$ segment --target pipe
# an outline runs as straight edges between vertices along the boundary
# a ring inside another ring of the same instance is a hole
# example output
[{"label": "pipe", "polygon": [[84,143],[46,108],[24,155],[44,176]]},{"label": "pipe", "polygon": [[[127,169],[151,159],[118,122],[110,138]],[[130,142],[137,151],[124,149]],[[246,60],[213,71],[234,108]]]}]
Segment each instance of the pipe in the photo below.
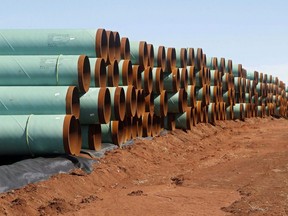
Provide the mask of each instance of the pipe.
[{"label": "pipe", "polygon": [[194,85],[188,85],[187,92],[187,106],[194,108],[196,107],[196,100],[197,102],[196,95],[196,89]]},{"label": "pipe", "polygon": [[207,99],[208,99],[207,96],[208,92],[207,91],[207,85],[205,84],[204,83],[203,87],[198,90],[196,90],[196,100],[198,101],[202,101],[202,104],[203,106],[208,105],[210,100],[208,102]]},{"label": "pipe", "polygon": [[102,143],[112,143],[118,146],[121,146],[123,143],[126,137],[126,136],[124,128],[124,123],[121,121],[110,121],[109,123],[105,124],[101,124],[102,138]]},{"label": "pipe", "polygon": [[197,123],[200,123],[204,121],[204,115],[202,107],[202,101],[197,101],[196,106]]},{"label": "pipe", "polygon": [[209,68],[204,68],[206,78],[205,79],[206,83],[205,81],[205,84],[210,85],[211,83],[211,72]]},{"label": "pipe", "polygon": [[152,92],[153,88],[153,79],[152,68],[150,67],[146,67],[144,71],[141,72],[141,84],[143,89],[146,94],[150,94]]},{"label": "pipe", "polygon": [[164,129],[171,130],[171,131],[175,130],[176,126],[175,125],[175,115],[172,113],[168,113],[166,117],[164,117]]},{"label": "pipe", "polygon": [[111,107],[110,103],[111,103],[110,93],[108,89],[106,88],[90,88],[89,91],[80,97],[80,120],[81,124],[93,124],[106,123],[110,120],[111,112]]},{"label": "pipe", "polygon": [[119,74],[120,77],[118,85],[119,84],[120,86],[125,85],[132,85],[133,83],[133,73],[132,64],[130,60],[120,60],[118,64]]},{"label": "pipe", "polygon": [[229,83],[230,77],[229,73],[224,73],[224,75],[222,77],[222,87],[223,91],[227,92],[226,91],[229,89],[230,85],[229,87],[230,83],[229,85],[230,81]]},{"label": "pipe", "polygon": [[152,89],[153,93],[157,93],[159,94],[163,91],[164,87],[164,85],[163,81],[164,77],[163,71],[161,67],[156,67],[158,68],[153,68],[152,73],[153,87]]},{"label": "pipe", "polygon": [[149,112],[145,112],[142,117],[142,137],[147,137],[151,135],[151,129],[152,123],[151,114]]},{"label": "pipe", "polygon": [[218,92],[219,90],[218,86],[210,86],[210,93],[211,91],[210,98],[210,102],[216,103],[219,102],[219,95],[220,93]]},{"label": "pipe", "polygon": [[113,32],[111,31],[106,30],[107,42],[108,50],[107,54],[107,58],[106,63],[109,64],[113,61],[114,61],[115,57],[115,51],[114,36]]},{"label": "pipe", "polygon": [[34,29],[13,29],[5,30],[1,29],[0,32],[1,37],[0,40],[0,55],[57,55],[61,54],[66,55],[77,55],[80,53],[85,53],[87,56],[92,57],[103,58],[106,62],[107,58],[107,37],[105,29]]},{"label": "pipe", "polygon": [[154,103],[153,101],[154,107],[154,114],[157,116],[166,116],[168,112],[168,98],[167,93],[164,89],[161,93],[162,94],[156,95],[154,97]]},{"label": "pipe", "polygon": [[231,105],[233,102],[232,89],[228,89],[224,94],[223,92],[223,102],[228,103],[226,104]]},{"label": "pipe", "polygon": [[230,74],[232,74],[233,69],[231,68],[233,68],[233,64],[232,60],[228,59],[229,60],[225,59],[225,69],[222,73],[223,75],[224,71],[225,71]]},{"label": "pipe", "polygon": [[114,46],[115,50],[113,51],[115,51],[114,55],[114,59],[117,59],[115,60],[120,61],[121,57],[121,42],[119,33],[117,31],[113,31],[114,41]]},{"label": "pipe", "polygon": [[154,54],[156,58],[154,58],[154,67],[157,66],[155,67],[160,67],[164,72],[166,68],[166,53],[165,48],[164,46],[160,46],[158,47],[154,47]]},{"label": "pipe", "polygon": [[232,73],[234,76],[235,77],[242,77],[242,64],[233,64],[232,67]]},{"label": "pipe", "polygon": [[110,93],[111,105],[111,114],[110,121],[112,120],[116,120],[123,121],[125,116],[126,105],[125,98],[125,93],[123,88],[121,87],[108,87],[109,93]]},{"label": "pipe", "polygon": [[3,116],[0,116],[0,155],[27,155],[36,156],[40,155],[63,154],[79,155],[81,147],[81,132],[79,122],[73,115],[11,115]]},{"label": "pipe", "polygon": [[151,132],[150,136],[152,137],[156,137],[154,136],[158,135],[159,131],[160,131],[159,128],[160,120],[159,122],[159,117],[155,116],[157,115],[151,114]]},{"label": "pipe", "polygon": [[168,92],[177,92],[180,86],[180,73],[178,68],[174,68],[171,73],[169,72],[165,72],[163,73],[164,77],[163,81],[164,85],[164,89]]},{"label": "pipe", "polygon": [[136,130],[138,130],[137,126],[138,128],[137,123],[138,123],[137,119],[139,119],[135,116],[131,118],[131,139],[133,139],[137,138],[137,135],[138,131]]},{"label": "pipe", "polygon": [[207,57],[206,62],[206,67],[210,69],[211,70],[218,70],[218,62],[217,57]]},{"label": "pipe", "polygon": [[[143,133],[143,129],[142,118],[142,114],[140,118],[137,118],[137,137],[142,137]],[[135,116],[134,118],[136,118]]]},{"label": "pipe", "polygon": [[[34,56],[0,56],[0,85],[11,86],[63,86],[74,85],[78,87],[79,91],[84,93],[88,91],[90,84],[90,66],[89,59],[86,55],[68,56],[60,55],[42,56],[36,55]],[[0,47],[2,42],[0,37]]]},{"label": "pipe", "polygon": [[175,48],[169,48],[167,49],[166,64],[166,71],[169,72],[173,72],[173,71],[176,66],[176,52]]},{"label": "pipe", "polygon": [[154,48],[153,44],[147,44],[148,58],[148,67],[149,65],[152,69],[154,66]]},{"label": "pipe", "polygon": [[121,40],[121,59],[129,60],[131,55],[130,54],[130,42],[128,38],[126,37],[122,37]]},{"label": "pipe", "polygon": [[137,89],[142,89],[142,79],[141,74],[144,70],[143,68],[138,65],[134,65],[132,66],[133,72],[133,86]]},{"label": "pipe", "polygon": [[140,118],[145,111],[145,97],[143,89],[137,89],[136,92],[136,97],[137,105],[136,112],[135,116],[138,118]]},{"label": "pipe", "polygon": [[186,90],[187,92],[188,82],[187,83],[188,76],[188,72],[186,68],[179,68],[180,78],[180,88],[182,88]]},{"label": "pipe", "polygon": [[185,48],[177,48],[179,49],[175,49],[176,53],[176,67],[181,68],[186,68],[187,64],[187,49]]},{"label": "pipe", "polygon": [[193,108],[189,107],[187,107],[186,111],[182,113],[179,113],[175,114],[175,127],[178,129],[191,130],[193,126]]},{"label": "pipe", "polygon": [[247,93],[251,92],[252,88],[251,87],[251,83],[249,79],[246,79],[246,83],[245,87],[246,85],[245,89],[245,93]]},{"label": "pipe", "polygon": [[234,77],[234,88],[236,93],[240,93],[241,94],[242,93],[241,82],[241,78],[239,77]]},{"label": "pipe", "polygon": [[224,102],[220,102],[220,120],[226,120],[227,116],[226,118],[226,103]]},{"label": "pipe", "polygon": [[234,110],[232,105],[231,105],[227,107],[226,110],[226,114],[227,120],[234,120]]},{"label": "pipe", "polygon": [[216,69],[217,70],[211,70],[210,72],[211,80],[210,78],[210,83],[212,86],[216,86],[220,85],[219,79],[221,78],[220,72]]},{"label": "pipe", "polygon": [[122,86],[123,90],[124,89],[126,105],[126,117],[131,117],[135,116],[137,107],[136,92],[136,90],[134,86],[130,85],[128,86]]},{"label": "pipe", "polygon": [[194,49],[194,51],[196,50],[195,54],[194,65],[197,70],[201,70],[200,69],[202,65],[203,59],[203,52],[202,48],[196,48],[198,49]]},{"label": "pipe", "polygon": [[154,95],[150,93],[151,94],[146,94],[145,97],[145,112],[148,112],[152,115],[154,112]]},{"label": "pipe", "polygon": [[226,62],[225,58],[221,57],[223,58],[218,58],[217,61],[218,59],[217,65],[218,63],[218,70],[222,73],[224,73],[226,68]]},{"label": "pipe", "polygon": [[119,83],[119,68],[117,60],[113,60],[111,64],[106,67],[107,80],[106,81],[106,86],[111,87],[117,87]]},{"label": "pipe", "polygon": [[132,41],[134,42],[130,42],[130,59],[132,63],[133,64],[140,65],[140,66],[145,68],[148,67],[148,56],[147,43],[144,41],[138,41],[140,42]]},{"label": "pipe", "polygon": [[91,73],[91,77],[90,86],[93,87],[106,87],[106,82],[107,78],[106,71],[106,64],[103,58],[91,58],[89,59],[90,63]]},{"label": "pipe", "polygon": [[45,87],[29,86],[13,86],[5,87],[1,86],[0,89],[0,111],[1,115],[24,115],[35,114],[37,115],[41,114],[45,115],[52,114],[73,114],[78,119],[80,114],[80,109],[79,94],[78,89],[74,86],[57,86],[53,87],[51,86]]},{"label": "pipe", "polygon": [[187,59],[187,66],[194,66],[195,62],[195,57],[194,48],[188,48],[187,51],[187,56],[188,54]]},{"label": "pipe", "polygon": [[102,150],[101,149],[101,125],[99,124],[92,124],[90,125],[81,125],[82,143],[82,148],[84,149],[88,149],[98,151]]},{"label": "pipe", "polygon": [[206,82],[205,79],[204,68],[202,67],[198,72],[197,71],[195,75],[196,83],[196,87],[200,87],[204,86]]},{"label": "pipe", "polygon": [[243,110],[245,118],[250,118],[251,116],[251,107],[249,103],[242,103],[243,105]]},{"label": "pipe", "polygon": [[193,66],[187,66],[187,69],[186,67],[188,76],[187,79],[188,85],[196,85],[196,80],[195,75],[196,71],[195,73],[195,67]]},{"label": "pipe", "polygon": [[[244,102],[247,103],[252,103],[252,101],[251,92],[249,93],[245,93],[245,97]],[[258,95],[257,98],[258,100]]]},{"label": "pipe", "polygon": [[216,120],[221,120],[221,113],[220,104],[221,102],[217,103],[216,104]]},{"label": "pipe", "polygon": [[176,93],[168,93],[168,112],[171,113],[175,113],[184,112],[186,110],[187,104],[187,92],[183,89],[178,89],[180,90]]}]

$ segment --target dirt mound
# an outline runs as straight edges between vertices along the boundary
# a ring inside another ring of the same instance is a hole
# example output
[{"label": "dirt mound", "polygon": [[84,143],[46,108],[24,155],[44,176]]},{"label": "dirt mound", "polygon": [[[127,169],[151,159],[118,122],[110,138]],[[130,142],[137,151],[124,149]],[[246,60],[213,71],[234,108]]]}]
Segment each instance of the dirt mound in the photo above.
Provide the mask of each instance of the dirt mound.
[{"label": "dirt mound", "polygon": [[231,215],[283,215],[288,214],[288,202],[287,198],[288,190],[288,140],[288,120],[269,118],[260,119],[248,119],[244,122],[234,121],[218,122],[216,126],[205,124],[199,124],[190,131],[175,130],[163,136],[155,137],[152,141],[138,139],[133,146],[128,146],[123,149],[117,149],[110,152],[96,164],[93,173],[77,175],[77,170],[70,174],[63,174],[57,175],[48,180],[0,195],[0,215],[7,215]]}]

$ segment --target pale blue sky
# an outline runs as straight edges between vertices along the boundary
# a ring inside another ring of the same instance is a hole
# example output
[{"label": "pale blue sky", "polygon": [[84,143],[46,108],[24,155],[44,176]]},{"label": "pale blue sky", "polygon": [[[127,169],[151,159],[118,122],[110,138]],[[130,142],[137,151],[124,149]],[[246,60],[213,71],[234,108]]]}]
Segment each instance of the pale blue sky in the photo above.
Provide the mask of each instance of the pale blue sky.
[{"label": "pale blue sky", "polygon": [[224,0],[215,1],[211,0],[202,1],[198,0],[165,0],[147,0],[139,1],[125,0],[119,1],[113,0],[107,1],[89,0],[1,0],[0,15],[0,28],[104,28],[118,31],[121,36],[126,36],[131,40],[144,40],[155,45],[163,45],[173,47],[202,47],[207,56],[213,56],[230,58],[235,63],[242,63],[244,67],[266,72],[266,73],[279,76],[284,82],[288,84],[288,1],[282,0],[244,0],[240,1]]}]

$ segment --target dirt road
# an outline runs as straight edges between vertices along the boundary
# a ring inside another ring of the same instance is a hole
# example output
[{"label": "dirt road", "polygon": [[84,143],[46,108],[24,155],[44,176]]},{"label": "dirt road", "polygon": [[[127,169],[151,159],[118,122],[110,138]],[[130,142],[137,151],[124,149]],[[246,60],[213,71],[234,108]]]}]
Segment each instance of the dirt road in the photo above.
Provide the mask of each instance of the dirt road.
[{"label": "dirt road", "polygon": [[69,174],[63,174],[55,176],[47,181],[29,185],[24,188],[0,195],[0,215],[134,215],[258,215],[288,215],[288,120],[268,117],[263,119],[248,119],[244,122],[234,121],[218,122],[216,126],[205,124],[200,124],[188,132],[177,130],[151,140],[136,140],[134,145],[119,149],[110,152],[96,165],[93,173],[88,175],[77,170]]}]

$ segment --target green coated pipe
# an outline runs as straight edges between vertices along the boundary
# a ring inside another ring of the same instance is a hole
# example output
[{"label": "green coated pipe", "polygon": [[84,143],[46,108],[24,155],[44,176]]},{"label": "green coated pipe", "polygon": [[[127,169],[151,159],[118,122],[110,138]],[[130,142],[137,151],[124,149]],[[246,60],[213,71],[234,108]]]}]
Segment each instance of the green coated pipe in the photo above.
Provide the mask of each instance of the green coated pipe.
[{"label": "green coated pipe", "polygon": [[1,115],[17,115],[42,114],[46,115],[51,114],[74,114],[76,118],[79,118],[80,111],[79,94],[78,89],[73,86],[60,86],[56,87],[48,86],[44,87],[30,86],[13,86],[5,87],[1,86],[0,89],[0,111]]},{"label": "green coated pipe", "polygon": [[230,78],[229,73],[224,73],[224,75],[222,77],[222,87],[223,91],[227,91],[229,89],[230,85]]},{"label": "green coated pipe", "polygon": [[193,125],[193,114],[192,112],[193,108],[189,107],[188,107],[185,112],[181,113],[179,113],[175,114],[175,127],[179,129],[190,130],[192,129]]},{"label": "green coated pipe", "polygon": [[150,67],[148,67],[144,69],[145,70],[141,72],[141,84],[143,89],[146,94],[150,94],[152,92],[153,88],[153,77],[152,68]]},{"label": "green coated pipe", "polygon": [[190,107],[195,108],[196,106],[196,100],[197,102],[196,95],[196,89],[194,85],[188,85],[187,92],[187,106]]},{"label": "green coated pipe", "polygon": [[126,105],[125,98],[125,93],[123,88],[121,87],[108,87],[109,93],[110,91],[111,107],[111,115],[110,120],[118,120],[123,121],[125,116]]},{"label": "green coated pipe", "polygon": [[30,155],[34,156],[38,155],[65,154],[79,155],[81,146],[81,132],[79,122],[73,115],[12,115],[0,116],[0,155]]},{"label": "green coated pipe", "polygon": [[148,58],[148,67],[149,65],[152,69],[154,66],[154,58],[155,60],[154,53],[154,48],[153,44],[147,44]]},{"label": "green coated pipe", "polygon": [[114,39],[114,35],[112,31],[106,30],[107,42],[108,51],[107,54],[107,61],[106,59],[107,64],[111,63],[115,58],[115,48]]},{"label": "green coated pipe", "polygon": [[144,41],[133,41],[131,42],[130,40],[130,59],[133,65],[139,65],[144,68],[146,68],[148,65],[148,56],[147,43]]},{"label": "green coated pipe", "polygon": [[91,77],[90,86],[93,87],[106,87],[106,82],[107,78],[106,71],[106,64],[103,58],[89,58],[91,71]]},{"label": "green coated pipe", "polygon": [[163,73],[164,77],[163,80],[164,86],[164,90],[166,90],[168,92],[177,92],[180,86],[180,73],[178,68],[173,68],[172,72],[165,72]]},{"label": "green coated pipe", "polygon": [[187,49],[185,48],[178,48],[174,50],[176,51],[176,67],[181,68],[186,68],[187,64]]},{"label": "green coated pipe", "polygon": [[61,54],[66,55],[76,55],[81,53],[85,53],[88,57],[101,57],[107,60],[108,47],[106,31],[103,29],[34,29],[10,29],[4,30],[0,30],[0,55],[57,55]]},{"label": "green coated pipe", "polygon": [[213,86],[218,86],[220,84],[219,79],[220,79],[222,78],[219,71],[217,69],[215,70],[210,70],[210,84]]},{"label": "green coated pipe", "polygon": [[235,77],[242,77],[242,65],[240,64],[233,64],[232,67],[232,73],[234,76]]},{"label": "green coated pipe", "polygon": [[230,74],[232,73],[233,64],[232,60],[229,59],[225,59],[225,71]]},{"label": "green coated pipe", "polygon": [[237,103],[233,106],[234,114],[234,119],[237,119],[244,120],[245,116],[244,114],[245,110],[244,112],[244,108],[243,104],[239,103]]},{"label": "green coated pipe", "polygon": [[196,48],[194,49],[195,53],[195,58],[194,65],[197,70],[201,70],[200,69],[203,65],[202,66],[203,60],[203,52],[202,48]]},{"label": "green coated pipe", "polygon": [[154,114],[157,116],[166,116],[168,111],[168,98],[167,93],[164,89],[161,93],[162,94],[156,95],[154,97]]},{"label": "green coated pipe", "polygon": [[262,118],[265,116],[265,106],[264,105],[260,105],[260,107],[258,104],[257,109],[257,113],[258,111],[257,115]]},{"label": "green coated pipe", "polygon": [[196,71],[195,73],[195,67],[193,66],[188,66],[186,67],[187,71],[188,77],[187,76],[188,85],[196,85],[196,80],[195,75]]},{"label": "green coated pipe", "polygon": [[87,149],[99,151],[101,150],[101,125],[99,124],[94,124],[90,125],[81,125],[82,143],[82,147],[83,149]]},{"label": "green coated pipe", "polygon": [[[0,56],[0,85],[11,86],[61,86],[74,85],[78,87],[80,92],[87,92],[89,88],[90,84],[90,65],[88,57],[84,55],[70,56],[59,55],[57,56],[53,55],[49,56],[41,56],[37,55],[33,56]],[[0,38],[0,44],[1,42],[1,36]]]},{"label": "green coated pipe", "polygon": [[234,120],[234,110],[232,105],[227,107],[226,108],[226,114],[227,120]]},{"label": "green coated pipe", "polygon": [[126,138],[126,132],[124,128],[124,123],[120,121],[110,121],[109,123],[105,124],[101,124],[102,143],[112,143],[116,145],[121,146]]},{"label": "green coated pipe", "polygon": [[218,59],[215,57],[207,57],[206,60],[206,67],[210,69],[211,70],[218,70]]},{"label": "green coated pipe", "polygon": [[187,83],[188,76],[188,72],[186,68],[179,68],[180,80],[180,88],[184,88],[187,92],[188,82]]},{"label": "green coated pipe", "polygon": [[241,82],[241,78],[239,77],[234,77],[234,88],[236,93],[242,93]]},{"label": "green coated pipe", "polygon": [[97,124],[106,123],[110,120],[111,112],[111,99],[109,90],[106,88],[90,88],[89,91],[80,97],[80,120],[81,124]]},{"label": "green coated pipe", "polygon": [[[251,93],[245,93],[245,97],[244,102],[247,103],[251,103],[252,102],[252,98]],[[257,98],[258,98],[258,97],[257,96]]]},{"label": "green coated pipe", "polygon": [[187,56],[188,54],[187,61],[187,66],[193,66],[194,68],[195,61],[195,57],[194,48],[188,48],[187,51]]},{"label": "green coated pipe", "polygon": [[158,68],[154,68],[153,67],[152,72],[153,88],[152,89],[153,93],[157,93],[159,94],[163,91],[164,87],[164,83],[163,82],[164,76],[163,71],[161,67],[156,67]]},{"label": "green coated pipe", "polygon": [[168,48],[167,51],[166,56],[167,54],[166,59],[166,68],[165,68],[167,72],[173,72],[173,70],[176,66],[176,52],[175,48]]},{"label": "green coated pipe", "polygon": [[135,116],[136,113],[137,105],[136,90],[134,86],[130,85],[128,86],[122,86],[123,89],[125,94],[126,112],[126,117],[131,117]]},{"label": "green coated pipe", "polygon": [[154,56],[155,54],[154,63],[154,67],[159,67],[164,71],[165,71],[166,65],[166,54],[165,47],[163,46],[155,47],[154,45]]},{"label": "green coated pipe", "polygon": [[166,117],[164,117],[164,129],[171,130],[171,131],[175,130],[176,126],[175,128],[175,114],[173,113],[168,113]]},{"label": "green coated pipe", "polygon": [[224,102],[229,105],[232,104],[233,100],[232,95],[232,91],[233,90],[229,89],[228,90],[224,92],[222,98],[223,98],[223,102]]},{"label": "green coated pipe", "polygon": [[114,42],[115,54],[114,58],[118,61],[121,59],[121,45],[120,36],[119,32],[115,31],[113,31],[114,38]]},{"label": "green coated pipe", "polygon": [[119,83],[117,83],[121,86],[132,85],[133,83],[133,73],[132,64],[130,60],[120,60],[118,64],[119,76]]},{"label": "green coated pipe", "polygon": [[116,87],[118,86],[120,81],[118,80],[120,79],[119,74],[119,68],[117,60],[112,61],[107,67],[106,65],[106,86],[112,87]]},{"label": "green coated pipe", "polygon": [[168,112],[171,113],[175,113],[184,112],[187,106],[187,91],[186,93],[185,89],[178,89],[180,90],[176,93],[168,93]]},{"label": "green coated pipe", "polygon": [[202,101],[203,106],[204,105],[207,105],[208,104],[207,97],[208,92],[207,91],[207,87],[204,83],[204,86],[200,89],[196,91],[196,100],[198,101]]},{"label": "green coated pipe", "polygon": [[204,84],[205,86],[206,81],[205,79],[204,68],[201,68],[198,72],[197,71],[195,75],[196,83],[196,87],[197,87],[201,88]]},{"label": "green coated pipe", "polygon": [[215,124],[216,122],[216,104],[214,103],[210,103],[208,106],[208,122],[212,124]]},{"label": "green coated pipe", "polygon": [[261,96],[263,95],[263,85],[260,81],[256,86],[256,91],[260,97]]}]

